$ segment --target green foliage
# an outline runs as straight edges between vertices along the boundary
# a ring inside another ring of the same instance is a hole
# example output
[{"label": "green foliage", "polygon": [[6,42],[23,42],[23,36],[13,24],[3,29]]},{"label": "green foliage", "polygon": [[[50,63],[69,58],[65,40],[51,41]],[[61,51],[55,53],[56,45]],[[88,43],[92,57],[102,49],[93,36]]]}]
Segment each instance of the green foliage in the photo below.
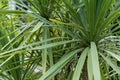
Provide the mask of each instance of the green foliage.
[{"label": "green foliage", "polygon": [[[119,52],[120,45],[120,15],[119,0],[26,0],[29,5],[28,7],[24,2],[19,0],[15,0],[18,10],[9,10],[7,5],[8,1],[6,0],[6,2],[0,6],[1,10],[0,11],[0,79],[7,80],[120,80],[120,50]],[[7,7],[3,7],[3,5],[6,6]]]}]

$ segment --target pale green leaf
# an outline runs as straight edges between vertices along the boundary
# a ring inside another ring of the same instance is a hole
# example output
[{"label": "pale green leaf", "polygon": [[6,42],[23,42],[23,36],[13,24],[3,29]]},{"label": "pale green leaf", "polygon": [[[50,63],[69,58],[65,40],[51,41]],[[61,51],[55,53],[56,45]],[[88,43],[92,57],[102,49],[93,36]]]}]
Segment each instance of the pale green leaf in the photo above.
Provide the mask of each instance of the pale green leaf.
[{"label": "pale green leaf", "polygon": [[100,68],[98,67],[100,67],[99,64],[98,53],[96,45],[94,42],[91,42],[91,49],[90,50],[91,54],[90,52],[92,59],[92,64],[93,70],[94,80],[101,80]]},{"label": "pale green leaf", "polygon": [[91,80],[93,80],[93,75],[92,62],[92,58],[90,52],[90,50],[88,54],[87,65],[88,75],[88,79]]},{"label": "pale green leaf", "polygon": [[86,58],[89,48],[86,48],[81,54],[77,64],[76,67],[75,71],[74,72],[72,80],[79,80],[82,70],[83,67],[85,62]]},{"label": "pale green leaf", "polygon": [[120,56],[110,51],[106,50],[103,50],[106,52],[112,56],[112,57],[118,59],[116,60],[120,61]]},{"label": "pale green leaf", "polygon": [[75,54],[81,51],[81,49],[76,49],[78,50],[75,50],[63,56],[60,60],[61,61],[59,61],[54,65],[42,76],[41,77],[39,80],[49,80],[59,72],[71,59]]},{"label": "pale green leaf", "polygon": [[34,32],[38,30],[43,24],[43,22],[38,22],[34,27],[32,31],[30,32]]},{"label": "pale green leaf", "polygon": [[120,68],[112,62],[109,58],[105,57],[101,52],[100,54],[107,63],[109,65],[113,68],[113,70],[117,72],[119,75],[120,73]]}]

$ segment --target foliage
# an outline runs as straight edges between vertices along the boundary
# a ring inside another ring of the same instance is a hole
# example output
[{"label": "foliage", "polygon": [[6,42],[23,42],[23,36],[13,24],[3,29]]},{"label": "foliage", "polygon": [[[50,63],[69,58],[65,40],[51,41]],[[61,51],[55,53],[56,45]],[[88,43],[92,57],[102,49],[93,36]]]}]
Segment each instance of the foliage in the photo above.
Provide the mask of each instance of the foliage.
[{"label": "foliage", "polygon": [[5,8],[0,10],[0,68],[0,78],[6,80],[119,80],[120,78],[120,49],[119,51],[120,45],[120,15],[119,0],[26,0],[27,4],[19,0],[15,0],[16,4],[18,10],[9,10]]}]

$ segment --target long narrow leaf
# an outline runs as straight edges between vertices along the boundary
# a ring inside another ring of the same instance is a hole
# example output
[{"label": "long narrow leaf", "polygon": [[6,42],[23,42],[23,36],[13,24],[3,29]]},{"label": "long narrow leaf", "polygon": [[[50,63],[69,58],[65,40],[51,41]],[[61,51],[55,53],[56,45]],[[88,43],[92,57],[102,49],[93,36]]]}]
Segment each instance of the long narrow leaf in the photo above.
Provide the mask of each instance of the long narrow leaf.
[{"label": "long narrow leaf", "polygon": [[112,56],[112,57],[118,59],[116,60],[120,61],[120,56],[110,51],[106,50],[103,50],[106,52]]},{"label": "long narrow leaf", "polygon": [[79,80],[81,72],[82,72],[83,65],[84,65],[86,58],[89,48],[86,48],[81,54],[79,59],[75,70],[74,73],[72,80]]},{"label": "long narrow leaf", "polygon": [[78,50],[75,50],[69,53],[61,58],[60,61],[59,61],[53,66],[42,76],[41,77],[39,80],[49,80],[61,70],[71,59],[74,55],[80,51],[82,50],[80,49],[76,49]]},{"label": "long narrow leaf", "polygon": [[88,79],[91,80],[93,80],[93,70],[92,65],[93,67],[92,62],[92,58],[90,52],[90,50],[88,54],[87,65],[88,75]]},{"label": "long narrow leaf", "polygon": [[100,65],[99,67],[98,53],[97,48],[94,42],[91,42],[91,51],[90,49],[91,54],[90,52],[92,59],[92,63],[93,71],[94,79],[97,80],[101,80],[100,67],[99,69]]},{"label": "long narrow leaf", "polygon": [[120,68],[114,64],[113,63],[110,59],[106,58],[103,54],[100,54],[107,63],[109,65],[113,68],[113,70],[117,72],[119,75],[120,73]]}]

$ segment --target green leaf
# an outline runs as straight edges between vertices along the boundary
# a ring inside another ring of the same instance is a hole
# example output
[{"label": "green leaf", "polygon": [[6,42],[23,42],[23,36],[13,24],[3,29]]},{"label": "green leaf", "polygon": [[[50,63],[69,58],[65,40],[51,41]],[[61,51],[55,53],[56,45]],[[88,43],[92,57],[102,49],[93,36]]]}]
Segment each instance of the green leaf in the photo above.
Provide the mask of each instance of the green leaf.
[{"label": "green leaf", "polygon": [[66,6],[69,10],[71,15],[74,16],[74,17],[78,24],[81,24],[79,25],[83,26],[82,22],[80,18],[80,17],[72,7],[69,2],[70,1],[65,0],[61,0],[65,3]]},{"label": "green leaf", "polygon": [[63,56],[60,60],[61,61],[59,61],[53,66],[42,76],[41,77],[39,80],[49,80],[59,72],[71,59],[75,54],[81,51],[81,49],[76,49],[78,50],[75,50]]},{"label": "green leaf", "polygon": [[98,67],[100,67],[99,64],[98,53],[96,45],[94,42],[91,42],[91,49],[90,50],[91,54],[90,52],[92,59],[92,66],[93,70],[94,80],[101,80],[100,68]]},{"label": "green leaf", "polygon": [[109,65],[113,68],[113,70],[117,72],[119,75],[120,73],[120,68],[113,63],[110,59],[106,57],[101,53],[100,54],[107,63]]},{"label": "green leaf", "polygon": [[[61,37],[56,37],[58,38],[52,38],[44,40],[39,42],[35,42],[24,46],[19,46],[21,47],[16,48],[3,52],[0,53],[0,56],[10,53],[15,51],[19,51],[19,50],[27,48],[31,46],[37,45],[44,42],[50,41]],[[34,49],[32,50],[40,49],[38,50],[43,49],[53,47],[58,45],[62,45],[62,44],[74,42],[78,41],[80,40],[70,40],[68,41],[63,41],[55,43],[52,43],[40,46],[33,48],[30,50]]]},{"label": "green leaf", "polygon": [[[47,65],[47,57],[48,49],[46,48],[42,50],[42,66],[43,70],[42,68],[42,73],[45,74]],[[47,27],[42,28],[44,29],[43,35],[43,39],[47,39],[48,37],[48,32],[49,28]],[[43,44],[43,45],[47,45],[47,42],[46,42],[44,43]]]},{"label": "green leaf", "polygon": [[43,24],[43,22],[38,22],[34,27],[32,31],[30,32],[34,32],[38,30]]},{"label": "green leaf", "polygon": [[116,60],[120,61],[120,56],[110,51],[106,50],[103,50],[106,52],[112,56],[112,57],[118,59]]},{"label": "green leaf", "polygon": [[72,80],[79,80],[82,70],[83,67],[86,59],[89,48],[86,48],[81,54],[79,59],[75,70],[73,76]]},{"label": "green leaf", "polygon": [[101,26],[102,27],[99,27],[98,31],[99,29],[98,33],[100,34],[102,31],[103,30],[106,28],[109,28],[109,24],[114,20],[120,16],[120,9],[115,10],[117,11],[111,13],[110,16],[109,15],[107,19],[105,19],[105,20]]},{"label": "green leaf", "polygon": [[26,12],[25,11],[13,10],[0,10],[0,14],[26,14]]},{"label": "green leaf", "polygon": [[96,17],[97,17],[96,26],[96,28],[101,25],[102,21],[103,22],[109,7],[110,7],[111,1],[112,0],[107,1],[109,0],[102,0],[98,2],[99,5],[97,9],[98,12],[96,13],[98,13]]},{"label": "green leaf", "polygon": [[93,68],[92,65],[93,67],[92,62],[92,58],[90,52],[91,54],[90,50],[89,50],[87,62],[87,66],[88,74],[88,78],[89,80],[93,80]]},{"label": "green leaf", "polygon": [[0,64],[0,68],[1,67],[13,57],[15,55],[13,55],[9,57],[4,61]]},{"label": "green leaf", "polygon": [[42,49],[51,48],[56,46],[63,45],[67,43],[70,43],[80,41],[78,40],[70,40],[66,41],[62,41],[54,43],[46,44],[47,45],[38,46],[30,49],[33,50],[38,50]]}]

